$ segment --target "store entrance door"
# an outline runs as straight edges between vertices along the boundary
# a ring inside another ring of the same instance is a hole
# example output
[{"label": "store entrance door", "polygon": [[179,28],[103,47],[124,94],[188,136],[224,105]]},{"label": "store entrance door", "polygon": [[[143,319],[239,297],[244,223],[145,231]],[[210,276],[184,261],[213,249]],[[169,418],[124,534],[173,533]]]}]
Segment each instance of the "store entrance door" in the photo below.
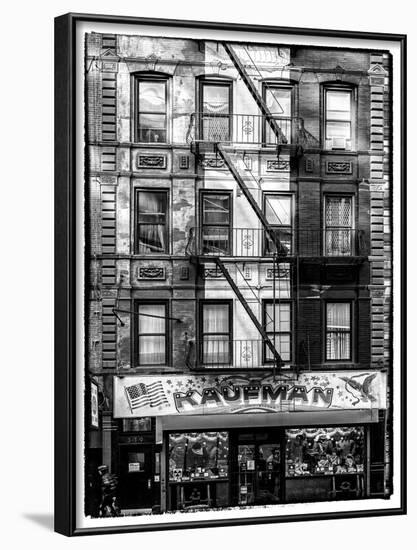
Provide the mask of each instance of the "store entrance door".
[{"label": "store entrance door", "polygon": [[120,446],[120,470],[119,493],[120,509],[147,509],[152,507],[152,447],[149,445],[136,445]]},{"label": "store entrance door", "polygon": [[281,440],[279,432],[263,433],[240,433],[237,437],[237,457],[235,478],[237,478],[237,500],[239,505],[261,505],[278,503],[282,501],[282,457]]}]

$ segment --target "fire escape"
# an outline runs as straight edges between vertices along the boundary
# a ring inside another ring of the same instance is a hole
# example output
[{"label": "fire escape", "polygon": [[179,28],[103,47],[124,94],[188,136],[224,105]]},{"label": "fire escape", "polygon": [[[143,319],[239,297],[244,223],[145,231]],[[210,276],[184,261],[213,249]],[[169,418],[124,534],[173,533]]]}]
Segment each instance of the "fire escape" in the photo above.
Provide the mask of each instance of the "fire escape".
[{"label": "fire escape", "polygon": [[[228,114],[227,118],[214,116],[208,117],[201,113],[195,114],[192,118],[196,135],[191,138],[191,151],[199,158],[203,158],[207,154],[214,154],[230,172],[260,224],[261,228],[232,228],[232,236],[225,238],[220,227],[217,235],[212,231],[210,236],[203,236],[200,228],[191,232],[187,250],[193,261],[203,268],[207,263],[215,265],[217,272],[223,276],[234,292],[260,336],[264,351],[261,355],[269,357],[269,365],[273,365],[274,374],[281,371],[284,364],[276,342],[276,305],[281,301],[281,294],[288,298],[292,291],[294,270],[298,272],[296,265],[297,258],[294,252],[293,233],[280,230],[270,224],[265,213],[256,200],[251,189],[256,190],[262,196],[261,182],[252,171],[249,159],[251,150],[255,152],[262,146],[266,153],[275,155],[278,163],[283,156],[291,158],[302,154],[299,128],[303,126],[299,119],[294,117],[277,117],[270,112],[265,101],[247,73],[243,64],[233,47],[227,43],[221,43],[260,111],[261,115],[239,114]],[[257,262],[272,264],[272,316],[264,311],[265,319],[261,323],[249,304],[233,275],[229,266],[233,265],[233,273],[238,274],[258,306],[263,306],[260,298],[246,279],[240,265],[251,259]],[[273,326],[273,335],[267,334],[266,324]],[[249,343],[245,341],[246,350]]]}]

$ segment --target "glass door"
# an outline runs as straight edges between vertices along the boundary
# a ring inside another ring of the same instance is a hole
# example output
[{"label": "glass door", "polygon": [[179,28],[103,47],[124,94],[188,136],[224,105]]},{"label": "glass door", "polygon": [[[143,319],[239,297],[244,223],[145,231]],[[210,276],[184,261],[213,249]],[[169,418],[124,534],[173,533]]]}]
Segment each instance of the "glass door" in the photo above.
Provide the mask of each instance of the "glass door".
[{"label": "glass door", "polygon": [[282,455],[281,450],[281,443],[279,435],[275,434],[271,437],[272,434],[252,434],[251,440],[239,442],[237,446],[237,478],[238,504],[243,506],[250,505],[258,505],[278,503],[282,501],[281,491],[282,485],[281,480],[282,474],[281,459]]}]

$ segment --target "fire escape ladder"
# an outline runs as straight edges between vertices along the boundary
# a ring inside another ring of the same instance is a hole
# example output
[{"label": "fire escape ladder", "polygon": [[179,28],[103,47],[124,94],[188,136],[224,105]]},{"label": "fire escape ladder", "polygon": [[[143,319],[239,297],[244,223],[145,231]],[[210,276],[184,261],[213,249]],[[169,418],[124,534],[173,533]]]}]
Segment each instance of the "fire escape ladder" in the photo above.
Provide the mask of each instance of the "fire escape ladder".
[{"label": "fire escape ladder", "polygon": [[215,257],[214,260],[217,266],[231,287],[260,334],[263,340],[270,350],[274,357],[277,368],[279,369],[282,364],[282,360],[280,356],[262,325],[257,318],[239,289],[227,268],[219,257]]},{"label": "fire escape ladder", "polygon": [[221,42],[224,48],[238,72],[260,110],[263,115],[270,126],[277,139],[277,144],[286,144],[287,140],[276,120],[272,115],[264,100],[248,74],[238,56],[231,45],[226,42]]},{"label": "fire escape ladder", "polygon": [[238,169],[232,159],[226,147],[219,143],[216,144],[216,149],[219,155],[225,163],[253,210],[260,221],[271,240],[274,244],[276,248],[278,256],[283,256],[287,255],[287,250],[285,246],[283,246],[277,234],[269,224],[265,215],[259,206],[246,184]]}]

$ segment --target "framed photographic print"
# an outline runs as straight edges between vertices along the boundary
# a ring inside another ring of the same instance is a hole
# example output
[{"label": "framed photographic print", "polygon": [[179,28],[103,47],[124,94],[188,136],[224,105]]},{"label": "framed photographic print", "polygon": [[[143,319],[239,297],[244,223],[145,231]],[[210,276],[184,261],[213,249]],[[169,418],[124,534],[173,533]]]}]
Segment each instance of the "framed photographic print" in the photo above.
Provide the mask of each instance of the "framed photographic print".
[{"label": "framed photographic print", "polygon": [[70,14],[56,18],[56,531],[72,535],[289,521],[405,513],[405,207],[405,36],[96,15]]}]

